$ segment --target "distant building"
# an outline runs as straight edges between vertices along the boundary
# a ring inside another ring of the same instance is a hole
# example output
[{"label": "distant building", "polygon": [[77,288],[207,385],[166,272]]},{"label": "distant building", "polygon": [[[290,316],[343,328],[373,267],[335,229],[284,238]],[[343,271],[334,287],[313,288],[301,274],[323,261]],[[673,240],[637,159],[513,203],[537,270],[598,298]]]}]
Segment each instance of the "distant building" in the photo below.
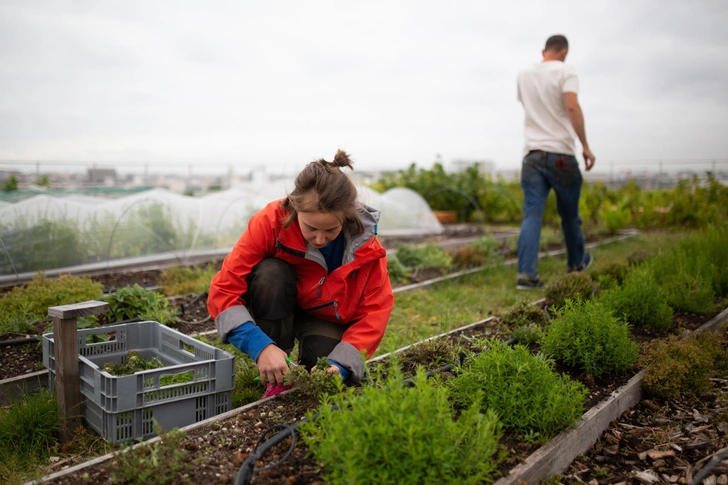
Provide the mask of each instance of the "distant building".
[{"label": "distant building", "polygon": [[92,168],[87,170],[87,180],[89,184],[94,185],[115,186],[117,183],[117,174],[115,169],[104,169]]}]

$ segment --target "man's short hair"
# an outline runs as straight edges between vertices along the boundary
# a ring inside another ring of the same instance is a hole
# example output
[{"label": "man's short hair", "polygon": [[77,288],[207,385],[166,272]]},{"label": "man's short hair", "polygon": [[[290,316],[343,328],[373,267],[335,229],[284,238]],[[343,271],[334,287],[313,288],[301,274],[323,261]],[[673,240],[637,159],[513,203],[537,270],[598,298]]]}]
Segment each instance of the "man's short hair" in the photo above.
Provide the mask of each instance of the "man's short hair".
[{"label": "man's short hair", "polygon": [[562,35],[553,35],[547,39],[546,44],[544,50],[548,50],[558,52],[564,49],[568,49],[568,41],[566,37]]}]

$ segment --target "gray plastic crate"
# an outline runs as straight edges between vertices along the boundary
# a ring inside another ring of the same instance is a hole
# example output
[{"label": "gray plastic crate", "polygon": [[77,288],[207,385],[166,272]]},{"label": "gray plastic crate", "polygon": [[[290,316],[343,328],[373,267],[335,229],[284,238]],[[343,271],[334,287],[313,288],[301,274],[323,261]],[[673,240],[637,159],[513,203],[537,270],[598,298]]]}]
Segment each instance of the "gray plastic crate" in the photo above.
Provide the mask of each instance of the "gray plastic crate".
[{"label": "gray plastic crate", "polygon": [[[155,436],[153,425],[154,420],[165,430],[188,425],[230,410],[232,390],[234,386],[234,356],[153,321],[145,321],[78,330],[80,387],[84,398],[83,415],[87,423],[107,441],[116,444]],[[114,376],[102,370],[106,362],[122,363],[130,350],[136,350],[143,359],[158,358],[166,367],[140,372],[126,376]],[[55,373],[54,334],[43,334],[43,363],[49,370],[50,388],[54,387]],[[184,374],[192,378],[189,382],[165,385],[160,382],[163,377]],[[108,335],[109,341],[93,342],[93,335]]]}]

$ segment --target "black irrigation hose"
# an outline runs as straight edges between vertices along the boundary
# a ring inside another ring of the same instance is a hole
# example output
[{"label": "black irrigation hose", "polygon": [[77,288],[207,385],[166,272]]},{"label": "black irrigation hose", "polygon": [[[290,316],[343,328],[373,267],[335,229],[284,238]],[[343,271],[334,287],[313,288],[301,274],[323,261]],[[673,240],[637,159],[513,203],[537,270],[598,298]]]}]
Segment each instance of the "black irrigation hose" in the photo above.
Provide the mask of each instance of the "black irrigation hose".
[{"label": "black irrigation hose", "polygon": [[[301,423],[310,421],[305,417],[292,425],[276,424],[262,433],[252,451],[248,457],[242,464],[235,478],[234,485],[249,485],[253,473],[260,471],[272,469],[278,466],[286,460],[292,453],[295,447],[296,441],[296,430]],[[291,436],[291,444],[289,450],[276,463],[259,468],[255,468],[254,464],[263,457],[265,453],[288,437]],[[448,364],[437,369],[424,373],[427,378],[439,373],[452,371],[453,367],[464,365],[466,356],[464,352],[460,352],[458,362]],[[283,430],[266,441],[262,441],[272,429],[283,428]],[[505,342],[510,346],[516,345],[517,341],[514,337]],[[403,379],[403,383],[410,385],[414,382],[412,378]],[[312,416],[312,422],[317,419],[318,415],[317,413]],[[332,410],[337,410],[338,406],[332,405]]]},{"label": "black irrigation hose", "polygon": [[30,337],[26,338],[10,340],[0,341],[0,348],[5,347],[15,346],[22,345],[30,343],[38,343],[39,341],[38,337]]},{"label": "black irrigation hose", "polygon": [[708,473],[724,459],[728,454],[728,447],[722,449],[715,453],[711,459],[700,471],[697,475],[695,475],[690,485],[698,485]]}]

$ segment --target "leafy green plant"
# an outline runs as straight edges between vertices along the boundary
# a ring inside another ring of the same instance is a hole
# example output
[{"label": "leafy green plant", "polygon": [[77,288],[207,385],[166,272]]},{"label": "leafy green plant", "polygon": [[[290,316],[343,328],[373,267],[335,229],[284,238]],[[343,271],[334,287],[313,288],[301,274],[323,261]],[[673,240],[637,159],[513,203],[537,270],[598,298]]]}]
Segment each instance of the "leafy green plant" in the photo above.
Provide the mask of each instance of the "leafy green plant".
[{"label": "leafy green plant", "polygon": [[423,367],[427,372],[444,366],[456,362],[458,358],[459,349],[447,339],[441,338],[435,338],[413,346],[403,352],[400,362],[404,375],[415,375],[417,367]]},{"label": "leafy green plant", "polygon": [[545,292],[546,298],[551,306],[556,307],[561,307],[567,299],[590,299],[598,287],[589,275],[583,272],[572,272],[558,277],[553,281],[546,285]]},{"label": "leafy green plant", "polygon": [[87,277],[77,277],[69,275],[61,275],[56,279],[50,279],[42,273],[37,273],[30,282],[14,288],[0,297],[0,314],[7,316],[14,315],[18,320],[33,317],[40,320],[48,319],[48,307],[81,302],[91,300],[97,300],[103,298],[102,285],[93,281]]},{"label": "leafy green plant", "polygon": [[392,285],[393,284],[408,282],[412,276],[412,272],[405,267],[400,261],[394,253],[393,255],[387,256],[387,268]]},{"label": "leafy green plant", "polygon": [[609,232],[614,233],[627,227],[631,221],[631,212],[620,204],[619,205],[607,203],[600,208],[599,212],[599,216],[606,226]]},{"label": "leafy green plant", "polygon": [[397,258],[405,267],[418,270],[423,269],[435,269],[444,270],[449,269],[452,265],[452,257],[440,247],[437,243],[430,242],[422,245],[406,244],[401,244],[397,246]]},{"label": "leafy green plant", "polygon": [[639,356],[637,345],[631,338],[629,324],[621,318],[615,317],[610,308],[600,302],[591,300],[583,301],[566,300],[565,307],[555,313],[557,317],[548,328],[542,340],[542,350],[559,361],[571,366],[577,367],[597,378],[605,374],[621,373],[631,368]]},{"label": "leafy green plant", "polygon": [[665,340],[656,340],[646,345],[644,352],[639,361],[640,365],[647,368],[643,381],[643,386],[647,391],[656,396],[666,398],[679,398],[683,396],[694,397],[712,388],[711,376],[724,374],[728,368],[728,353],[724,347],[721,336],[710,332],[702,332],[687,339],[680,339],[675,336],[670,336]]},{"label": "leafy green plant", "polygon": [[[124,376],[133,374],[137,372],[157,369],[165,367],[159,358],[155,356],[149,359],[145,359],[135,350],[131,350],[123,357],[121,362],[108,362],[104,364],[103,370],[115,376]],[[160,385],[163,386],[193,381],[193,371],[188,371],[175,374],[165,375],[160,376]],[[146,384],[151,385],[152,379]]]},{"label": "leafy green plant", "polygon": [[617,288],[605,291],[599,299],[618,316],[623,316],[628,323],[651,330],[664,331],[669,329],[672,325],[672,310],[668,304],[666,295],[658,284],[649,268],[640,268],[635,270],[627,276],[622,286]]},{"label": "leafy green plant", "polygon": [[[455,411],[450,406],[447,389],[420,373],[414,378],[412,387],[405,385],[397,373],[392,374],[387,381],[388,390],[375,387],[365,387],[356,394],[352,391],[326,399],[317,410],[320,416],[314,421],[303,423],[300,429],[316,460],[323,464],[327,482],[335,485],[355,483],[438,485],[444,483],[474,484],[483,482],[494,475],[498,457],[501,428],[495,413],[490,410],[483,413],[477,404],[462,412],[457,420]],[[342,410],[332,410],[332,403]]]},{"label": "leafy green plant", "polygon": [[215,275],[217,271],[217,263],[214,261],[203,266],[178,266],[167,268],[160,274],[160,283],[163,288],[163,293],[167,296],[171,296],[192,293],[200,294],[209,290],[211,280]]},{"label": "leafy green plant", "polygon": [[544,441],[581,418],[586,390],[582,384],[553,372],[554,362],[542,354],[533,355],[522,344],[511,347],[496,338],[482,342],[484,351],[467,360],[460,369],[456,378],[448,381],[454,401],[460,405],[467,407],[473,406],[494,411],[499,417],[505,428],[524,435],[529,439],[537,438]]},{"label": "leafy green plant", "polygon": [[344,389],[344,385],[339,374],[329,372],[330,364],[326,356],[319,358],[314,368],[309,373],[304,366],[292,366],[286,374],[284,378],[284,382],[289,385],[293,385],[299,388],[299,392],[305,395],[315,397],[321,400],[324,396],[337,394]]},{"label": "leafy green plant", "polygon": [[21,302],[16,311],[10,313],[3,316],[0,320],[0,335],[11,334],[27,334],[32,330],[37,319],[33,313],[29,309],[29,303]]},{"label": "leafy green plant", "polygon": [[631,269],[628,265],[620,261],[601,260],[603,261],[597,261],[590,273],[592,279],[598,283],[600,287],[607,289],[616,287],[622,284],[625,278],[629,273]]},{"label": "leafy green plant", "polygon": [[146,289],[136,284],[132,286],[127,286],[115,292],[110,294],[103,299],[109,303],[111,312],[117,320],[122,320],[134,318],[141,318],[156,321],[165,325],[176,321],[177,319],[174,309],[169,306],[169,302],[160,294]]},{"label": "leafy green plant", "polygon": [[522,301],[507,310],[501,317],[501,322],[511,328],[514,337],[518,343],[527,346],[540,342],[543,335],[543,330],[548,323],[548,318],[544,310],[537,306],[527,302]]},{"label": "leafy green plant", "polygon": [[452,260],[455,266],[460,267],[474,267],[483,265],[495,254],[496,250],[500,247],[501,243],[491,236],[482,236],[467,245],[459,247],[452,255]]},{"label": "leafy green plant", "polygon": [[192,464],[188,458],[185,449],[181,446],[185,433],[176,429],[165,433],[155,422],[155,431],[162,439],[154,443],[135,447],[127,446],[117,452],[114,462],[106,466],[111,476],[112,483],[116,483],[132,485],[161,485],[171,483],[191,483],[183,477],[191,469]]}]

